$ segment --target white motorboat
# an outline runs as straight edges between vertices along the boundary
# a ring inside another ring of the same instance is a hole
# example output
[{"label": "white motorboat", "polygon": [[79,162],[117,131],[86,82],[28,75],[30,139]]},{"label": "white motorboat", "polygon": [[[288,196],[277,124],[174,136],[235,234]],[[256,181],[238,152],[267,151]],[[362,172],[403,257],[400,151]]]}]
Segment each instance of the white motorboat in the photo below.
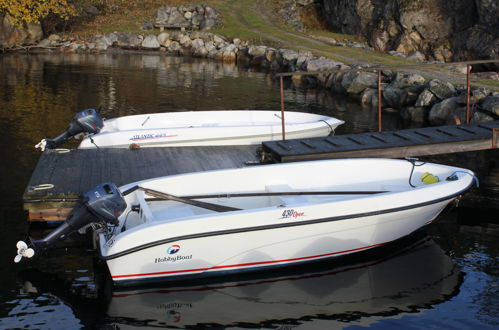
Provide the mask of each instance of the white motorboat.
[{"label": "white motorboat", "polygon": [[[87,109],[77,114],[64,133],[53,139],[43,139],[37,146],[43,150],[56,148],[66,142],[71,137],[82,133],[85,134],[78,148],[127,148],[131,146],[138,147],[191,146],[236,145],[250,145],[268,141],[282,139],[282,130],[283,120],[281,111],[249,110],[203,111],[178,112],[145,114],[120,117],[103,121],[94,109]],[[322,115],[298,112],[285,112],[284,125],[285,138],[304,138],[326,136],[334,133],[336,127],[344,123],[342,120]]]},{"label": "white motorboat", "polygon": [[102,222],[98,238],[98,248],[101,258],[106,261],[114,283],[118,285],[126,285],[144,281],[177,280],[259,270],[325,259],[363,251],[392,242],[407,235],[432,222],[446,206],[469,188],[475,180],[473,172],[461,168],[409,160],[375,159],[342,159],[269,165],[194,173],[145,180],[122,187],[120,192],[112,183],[105,183],[88,192],[63,225],[42,240],[32,242],[33,248],[19,241],[17,261],[24,257],[31,257],[38,250],[44,250],[66,236],[70,232],[91,223]]}]

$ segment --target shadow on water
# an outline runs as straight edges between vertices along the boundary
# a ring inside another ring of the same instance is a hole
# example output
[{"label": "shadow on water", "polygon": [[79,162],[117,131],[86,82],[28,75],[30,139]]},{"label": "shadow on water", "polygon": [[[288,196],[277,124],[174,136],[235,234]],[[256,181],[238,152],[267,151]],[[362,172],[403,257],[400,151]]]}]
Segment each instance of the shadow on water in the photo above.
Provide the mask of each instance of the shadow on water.
[{"label": "shadow on water", "polygon": [[[289,328],[310,327],[325,328],[367,326],[374,328],[473,328],[497,328],[499,311],[497,307],[499,267],[497,263],[499,230],[497,211],[499,179],[498,150],[432,157],[425,160],[469,168],[478,174],[482,186],[465,195],[460,208],[429,227],[430,239],[402,252],[384,251],[382,255],[333,266],[295,269],[293,273],[270,274],[266,277],[238,278],[222,284],[206,283],[188,287],[147,288],[124,292],[101,290],[100,272],[94,268],[94,251],[69,245],[58,250],[55,257],[23,265],[13,264],[16,240],[23,239],[29,230],[22,207],[22,194],[39,157],[33,147],[42,137],[53,137],[65,130],[74,113],[86,108],[103,106],[103,115],[108,118],[139,113],[214,109],[280,109],[279,86],[270,74],[209,61],[153,55],[11,55],[0,55],[0,174],[0,221],[3,235],[0,251],[4,257],[0,259],[0,328],[72,328],[154,326],[198,328],[248,327]],[[285,91],[286,110],[325,114],[347,121],[337,130],[337,134],[373,131],[377,129],[375,109],[362,109],[357,102],[322,91],[301,89],[287,85]],[[384,113],[384,129],[406,128],[408,124],[396,113]]]}]

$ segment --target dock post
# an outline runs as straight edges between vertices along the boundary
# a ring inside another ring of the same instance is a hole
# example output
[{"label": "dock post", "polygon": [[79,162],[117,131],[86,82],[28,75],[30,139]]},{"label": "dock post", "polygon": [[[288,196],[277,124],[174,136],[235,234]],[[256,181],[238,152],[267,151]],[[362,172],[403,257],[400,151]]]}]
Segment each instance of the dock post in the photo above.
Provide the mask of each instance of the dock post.
[{"label": "dock post", "polygon": [[280,88],[281,106],[281,112],[282,130],[282,140],[285,140],[285,126],[284,107],[284,95],[283,76],[280,76]]},{"label": "dock post", "polygon": [[467,95],[466,102],[467,100],[466,113],[466,123],[469,124],[470,122],[470,83],[470,79],[471,65],[469,64],[467,64],[467,74],[466,72],[467,78]]},{"label": "dock post", "polygon": [[382,130],[382,93],[381,74],[381,70],[378,70],[378,131],[381,132]]}]

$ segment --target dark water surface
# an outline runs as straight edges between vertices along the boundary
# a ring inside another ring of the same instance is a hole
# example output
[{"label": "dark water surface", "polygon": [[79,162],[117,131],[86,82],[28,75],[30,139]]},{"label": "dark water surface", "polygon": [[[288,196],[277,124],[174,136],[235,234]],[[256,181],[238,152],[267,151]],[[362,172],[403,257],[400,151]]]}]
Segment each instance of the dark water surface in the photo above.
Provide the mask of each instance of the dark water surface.
[{"label": "dark water surface", "polygon": [[[39,157],[33,147],[42,137],[53,137],[64,130],[76,111],[101,105],[106,118],[141,113],[190,110],[255,109],[280,109],[279,87],[269,74],[206,61],[142,54],[128,55],[0,55],[0,222],[2,237],[0,245],[0,328],[60,329],[161,327],[199,329],[209,328],[328,329],[342,328],[407,329],[497,329],[499,325],[499,220],[499,156],[498,150],[436,157],[429,160],[470,168],[477,173],[482,184],[464,197],[459,208],[449,211],[422,233],[400,244],[351,260],[295,269],[284,272],[230,279],[222,283],[198,283],[192,286],[143,288],[126,291],[112,291],[102,265],[96,262],[93,250],[77,242],[56,250],[50,258],[22,264],[14,264],[15,244],[29,233],[37,233],[45,229],[28,226],[22,207],[22,194]],[[354,102],[322,92],[287,87],[285,93],[286,109],[291,110],[327,114],[347,121],[336,134],[377,130],[376,111],[361,108]],[[406,123],[395,113],[385,113],[384,128],[389,129],[405,128]]]}]

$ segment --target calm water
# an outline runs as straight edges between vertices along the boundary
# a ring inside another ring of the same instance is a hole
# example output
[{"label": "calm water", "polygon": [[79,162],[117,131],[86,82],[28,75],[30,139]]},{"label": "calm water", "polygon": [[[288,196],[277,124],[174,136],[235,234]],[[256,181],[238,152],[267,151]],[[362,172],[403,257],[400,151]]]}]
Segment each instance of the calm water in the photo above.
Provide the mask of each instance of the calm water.
[{"label": "calm water", "polygon": [[[199,283],[190,287],[164,287],[136,289],[131,291],[112,291],[101,264],[95,262],[93,250],[77,242],[56,250],[50,258],[20,265],[14,264],[15,243],[30,233],[38,234],[45,229],[29,227],[22,206],[22,194],[39,157],[33,146],[43,137],[53,137],[64,130],[75,112],[90,107],[103,106],[102,115],[109,118],[123,115],[152,112],[217,109],[276,109],[280,108],[279,87],[269,74],[211,62],[142,54],[128,55],[0,55],[0,184],[0,223],[2,230],[0,269],[0,328],[52,328],[56,329],[161,327],[198,329],[209,328],[329,329],[337,328],[412,329],[497,329],[499,325],[499,268],[498,264],[499,236],[499,152],[492,151],[435,157],[429,160],[471,168],[478,174],[482,188],[472,190],[461,202],[461,207],[444,215],[423,234],[402,244],[349,261],[296,269],[291,271],[235,279],[222,283]],[[286,109],[325,114],[344,119],[347,123],[337,130],[338,134],[373,130],[377,129],[376,112],[362,109],[354,102],[312,90],[300,90],[287,86],[285,93]],[[396,113],[386,113],[385,129],[403,128],[405,124]]]}]

